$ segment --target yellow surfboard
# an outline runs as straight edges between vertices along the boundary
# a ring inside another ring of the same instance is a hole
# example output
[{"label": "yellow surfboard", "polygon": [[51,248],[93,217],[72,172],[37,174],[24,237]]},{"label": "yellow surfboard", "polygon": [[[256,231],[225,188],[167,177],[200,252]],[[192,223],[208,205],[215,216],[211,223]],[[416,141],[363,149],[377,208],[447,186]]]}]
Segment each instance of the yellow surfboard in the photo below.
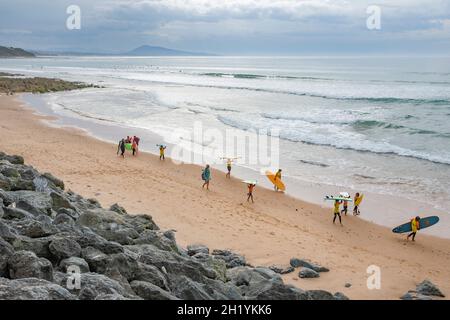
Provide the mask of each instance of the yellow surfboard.
[{"label": "yellow surfboard", "polygon": [[267,177],[279,190],[284,191],[286,190],[284,183],[280,180],[282,179],[276,179],[276,175],[270,171],[266,171],[266,175]]},{"label": "yellow surfboard", "polygon": [[364,197],[364,196],[362,193],[360,196],[354,204],[356,205],[354,206],[359,206],[362,201]]}]

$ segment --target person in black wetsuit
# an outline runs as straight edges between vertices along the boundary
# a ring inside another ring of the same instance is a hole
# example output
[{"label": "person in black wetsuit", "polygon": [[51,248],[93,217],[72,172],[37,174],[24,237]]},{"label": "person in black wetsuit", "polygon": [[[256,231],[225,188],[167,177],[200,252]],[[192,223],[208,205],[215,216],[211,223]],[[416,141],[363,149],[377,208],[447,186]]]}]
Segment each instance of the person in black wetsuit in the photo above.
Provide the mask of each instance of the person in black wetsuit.
[{"label": "person in black wetsuit", "polygon": [[125,139],[121,139],[119,142],[117,151],[117,155],[118,155],[120,150],[121,153],[120,155],[124,158],[125,148]]}]

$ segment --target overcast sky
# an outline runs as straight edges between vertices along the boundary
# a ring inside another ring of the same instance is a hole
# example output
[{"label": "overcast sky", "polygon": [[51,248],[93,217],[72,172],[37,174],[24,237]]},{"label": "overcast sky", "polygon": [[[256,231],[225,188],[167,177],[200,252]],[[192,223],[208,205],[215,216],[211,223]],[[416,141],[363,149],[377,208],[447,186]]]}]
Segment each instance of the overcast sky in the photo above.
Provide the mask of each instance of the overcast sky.
[{"label": "overcast sky", "polygon": [[[71,50],[89,52],[123,52],[144,44],[163,46],[177,49],[225,54],[294,54],[389,53],[415,53],[448,54],[450,50],[450,0],[270,0],[67,0],[0,0],[0,45],[12,46],[42,50]],[[74,4],[81,8],[81,30],[70,30],[66,29],[67,7]],[[366,25],[368,15],[366,11],[369,5],[378,5],[381,9],[381,30],[369,30]]]}]

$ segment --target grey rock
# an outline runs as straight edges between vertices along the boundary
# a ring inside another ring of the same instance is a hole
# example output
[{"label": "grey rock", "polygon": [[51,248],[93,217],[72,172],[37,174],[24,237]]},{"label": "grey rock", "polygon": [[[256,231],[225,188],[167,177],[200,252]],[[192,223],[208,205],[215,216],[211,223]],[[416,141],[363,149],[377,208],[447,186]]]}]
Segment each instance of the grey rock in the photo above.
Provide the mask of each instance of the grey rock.
[{"label": "grey rock", "polygon": [[308,295],[310,300],[335,300],[335,296],[329,292],[322,290],[309,290],[306,292]]},{"label": "grey rock", "polygon": [[214,298],[209,294],[207,292],[204,284],[194,281],[185,276],[180,276],[174,281],[172,286],[171,284],[172,293],[177,297],[184,300],[213,300]]},{"label": "grey rock", "polygon": [[63,272],[67,272],[67,268],[75,266],[75,267],[79,268],[79,269],[81,273],[85,273],[90,272],[89,266],[87,262],[82,258],[78,257],[72,257],[65,259],[60,262],[59,266]]},{"label": "grey rock", "polygon": [[300,270],[299,275],[300,278],[318,278],[320,276],[319,273],[311,269],[304,267],[303,266]]},{"label": "grey rock", "polygon": [[0,237],[0,277],[5,277],[9,275],[8,266],[8,261],[10,257],[14,252],[14,250],[12,246],[7,242]]},{"label": "grey rock", "polygon": [[121,206],[118,204],[116,203],[112,205],[111,206],[109,210],[112,211],[116,212],[117,213],[122,215],[126,215],[128,214],[126,210]]},{"label": "grey rock", "polygon": [[196,255],[198,253],[203,253],[208,255],[209,253],[209,248],[206,246],[199,244],[194,244],[192,245],[188,245],[187,248],[189,257],[190,256]]},{"label": "grey rock", "polygon": [[58,188],[62,190],[64,190],[65,189],[64,182],[61,180],[55,177],[50,173],[45,173],[40,176],[48,180],[52,183]]},{"label": "grey rock", "polygon": [[4,278],[0,278],[0,300],[72,300],[76,299],[76,297],[63,287],[45,280],[33,278],[11,280]]},{"label": "grey rock", "polygon": [[10,207],[6,207],[2,209],[4,210],[3,219],[11,220],[14,219],[23,219],[27,218],[29,219],[33,219],[34,216],[30,213],[19,208]]},{"label": "grey rock", "polygon": [[268,268],[275,272],[279,274],[286,274],[291,273],[295,271],[295,268],[291,266],[286,267],[282,267],[273,265]]},{"label": "grey rock", "polygon": [[178,298],[172,295],[168,292],[153,284],[148,282],[142,281],[132,281],[130,285],[135,293],[140,297],[146,300],[178,300]]},{"label": "grey rock", "polygon": [[109,295],[117,295],[117,294],[126,298],[136,298],[128,292],[116,281],[107,277],[107,276],[101,274],[91,273],[83,273],[79,276],[81,277],[80,281],[81,287],[79,290],[75,289],[70,291],[77,294],[80,300],[95,300],[98,296]]},{"label": "grey rock", "polygon": [[51,241],[49,245],[49,249],[54,258],[58,261],[68,258],[73,257],[79,257],[81,254],[81,246],[75,241],[70,239],[64,238],[57,238]]},{"label": "grey rock", "polygon": [[74,219],[70,216],[64,213],[58,213],[53,221],[53,224],[57,225],[62,224],[74,225],[75,223]]},{"label": "grey rock", "polygon": [[[14,228],[16,230],[22,235],[32,238],[40,238],[49,236],[57,233],[59,231],[48,221],[41,221],[34,219],[24,218],[11,224]],[[44,220],[43,218],[39,220]]]},{"label": "grey rock", "polygon": [[327,272],[330,270],[329,269],[320,265],[302,259],[292,258],[290,261],[290,265],[295,268],[299,267],[303,267],[311,269],[317,272]]},{"label": "grey rock", "polygon": [[225,261],[227,266],[227,268],[233,268],[241,266],[245,266],[247,265],[245,257],[242,256],[234,253],[228,250],[213,250],[212,255],[217,259],[221,259]]},{"label": "grey rock", "polygon": [[334,299],[337,300],[350,300],[346,295],[340,292],[336,292],[334,295]]},{"label": "grey rock", "polygon": [[445,297],[445,296],[437,286],[430,281],[428,280],[424,280],[424,281],[417,285],[416,290],[419,294],[430,296]]},{"label": "grey rock", "polygon": [[431,298],[430,296],[421,294],[415,291],[408,291],[408,292],[399,298],[402,300],[432,300],[432,296]]},{"label": "grey rock", "polygon": [[0,220],[0,237],[4,239],[6,241],[10,242],[10,243],[16,239],[17,239],[18,235],[16,231],[8,225],[1,219]]},{"label": "grey rock", "polygon": [[53,238],[51,237],[35,238],[31,238],[24,236],[19,236],[18,238],[11,242],[12,246],[13,246],[15,251],[30,251],[34,253],[39,257],[43,257],[47,259],[52,259],[52,256],[49,250],[49,245]]},{"label": "grey rock", "polygon": [[8,155],[2,152],[0,152],[0,160],[5,160],[12,164],[21,165],[25,164],[24,163],[24,159],[22,156],[16,155]]},{"label": "grey rock", "polygon": [[154,266],[145,264],[139,262],[138,267],[134,275],[134,279],[132,280],[137,280],[149,282],[165,290],[169,290],[168,280],[164,273]]},{"label": "grey rock", "polygon": [[157,230],[145,230],[132,242],[135,244],[149,244],[154,246],[162,250],[178,252],[178,248],[176,242],[168,238],[161,232]]},{"label": "grey rock", "polygon": [[12,191],[7,193],[10,202],[15,202],[18,209],[22,209],[36,216],[41,215],[39,214],[50,215],[51,213],[52,204],[52,200],[48,193],[23,190],[21,191]]},{"label": "grey rock", "polygon": [[50,193],[50,196],[52,200],[52,209],[56,211],[61,208],[71,209],[73,208],[70,202],[66,196],[63,195],[65,194],[58,192],[54,191]]},{"label": "grey rock", "polygon": [[51,262],[44,258],[40,258],[36,256],[33,252],[27,251],[19,251],[12,254],[8,260],[9,275],[11,279],[28,278],[37,278],[46,280],[51,281],[53,280],[53,268]]},{"label": "grey rock", "polygon": [[95,248],[92,247],[82,248],[82,256],[86,261],[89,265],[90,270],[94,272],[101,273],[105,273],[111,260],[110,261],[110,257],[99,250]]},{"label": "grey rock", "polygon": [[348,288],[349,288],[353,285],[350,283],[345,283],[345,287]]}]

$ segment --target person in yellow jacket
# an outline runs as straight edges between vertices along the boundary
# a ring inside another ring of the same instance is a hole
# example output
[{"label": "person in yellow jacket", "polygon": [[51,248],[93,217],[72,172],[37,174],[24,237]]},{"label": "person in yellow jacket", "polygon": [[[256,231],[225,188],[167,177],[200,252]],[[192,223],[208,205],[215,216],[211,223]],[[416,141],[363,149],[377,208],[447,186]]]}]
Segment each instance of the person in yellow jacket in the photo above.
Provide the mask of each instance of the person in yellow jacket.
[{"label": "person in yellow jacket", "polygon": [[165,160],[165,151],[167,147],[163,145],[156,145],[159,147],[160,155],[160,160]]},{"label": "person in yellow jacket", "polygon": [[[282,176],[282,169],[280,169],[276,172],[275,176],[275,180],[281,180]],[[277,191],[279,190],[277,186],[275,184],[274,188],[276,192]]]},{"label": "person in yellow jacket", "polygon": [[341,201],[337,200],[335,200],[334,205],[334,214],[333,223],[335,223],[336,218],[339,217],[339,221],[342,227],[342,222],[340,208]]},{"label": "person in yellow jacket", "polygon": [[407,240],[411,237],[412,237],[412,241],[415,241],[415,238],[416,234],[420,228],[420,217],[418,216],[411,220],[411,226],[412,232],[407,236]]}]

